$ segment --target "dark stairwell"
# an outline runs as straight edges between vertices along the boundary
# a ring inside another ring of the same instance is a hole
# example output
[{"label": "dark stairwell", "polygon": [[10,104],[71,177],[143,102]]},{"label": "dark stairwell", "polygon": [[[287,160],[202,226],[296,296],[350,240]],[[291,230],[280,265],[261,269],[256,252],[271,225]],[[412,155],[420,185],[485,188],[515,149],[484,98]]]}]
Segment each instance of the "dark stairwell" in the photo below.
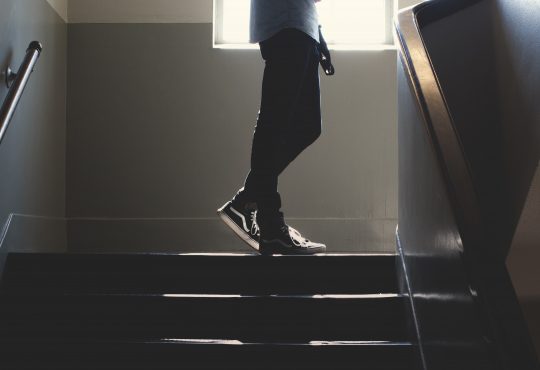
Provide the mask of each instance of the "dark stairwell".
[{"label": "dark stairwell", "polygon": [[424,369],[428,370],[465,369],[537,370],[539,365],[504,261],[538,159],[538,106],[532,97],[538,96],[538,48],[527,47],[538,43],[537,16],[540,8],[535,0],[432,0],[400,13],[396,25],[400,62],[398,67],[400,106],[399,118],[400,182],[398,255],[329,255],[298,257],[240,255],[29,253],[1,254],[2,277],[0,284],[0,369]]}]

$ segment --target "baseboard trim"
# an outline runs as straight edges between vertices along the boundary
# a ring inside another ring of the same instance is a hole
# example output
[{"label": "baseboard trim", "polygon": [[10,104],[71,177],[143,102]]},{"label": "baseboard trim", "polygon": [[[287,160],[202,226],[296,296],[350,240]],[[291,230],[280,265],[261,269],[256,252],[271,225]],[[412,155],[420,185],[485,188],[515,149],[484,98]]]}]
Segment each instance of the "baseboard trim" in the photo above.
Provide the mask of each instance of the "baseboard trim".
[{"label": "baseboard trim", "polygon": [[[118,219],[72,218],[68,220],[68,246],[70,251],[87,253],[102,252],[152,252],[175,253],[212,253],[235,252],[242,253],[251,252],[252,248],[243,242],[217,217],[210,218],[140,218]],[[396,253],[391,230],[395,228],[395,220],[320,219],[314,218],[287,218],[288,223],[302,232],[307,238],[327,244],[329,253]]]}]

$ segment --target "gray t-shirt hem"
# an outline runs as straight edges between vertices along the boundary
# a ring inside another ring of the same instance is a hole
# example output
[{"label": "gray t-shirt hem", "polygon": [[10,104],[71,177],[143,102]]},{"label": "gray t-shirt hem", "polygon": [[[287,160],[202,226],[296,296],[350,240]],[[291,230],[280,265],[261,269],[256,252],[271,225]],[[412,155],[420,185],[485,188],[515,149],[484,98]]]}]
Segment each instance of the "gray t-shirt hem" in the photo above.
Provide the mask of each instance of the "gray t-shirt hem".
[{"label": "gray t-shirt hem", "polygon": [[264,41],[275,35],[280,31],[287,28],[295,28],[305,33],[319,43],[318,15],[314,0],[251,0],[250,40],[250,43],[256,43]]}]

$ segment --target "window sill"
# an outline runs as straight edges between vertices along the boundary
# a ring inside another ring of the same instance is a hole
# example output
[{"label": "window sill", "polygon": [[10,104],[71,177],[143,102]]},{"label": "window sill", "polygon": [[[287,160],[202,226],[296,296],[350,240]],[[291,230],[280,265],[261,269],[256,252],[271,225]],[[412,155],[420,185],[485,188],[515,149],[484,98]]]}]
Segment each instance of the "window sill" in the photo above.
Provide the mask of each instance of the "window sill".
[{"label": "window sill", "polygon": [[[397,50],[396,46],[392,44],[360,44],[356,45],[329,45],[329,50],[342,51],[393,51]],[[213,47],[214,49],[235,50],[259,50],[258,44],[247,44],[214,44]]]}]

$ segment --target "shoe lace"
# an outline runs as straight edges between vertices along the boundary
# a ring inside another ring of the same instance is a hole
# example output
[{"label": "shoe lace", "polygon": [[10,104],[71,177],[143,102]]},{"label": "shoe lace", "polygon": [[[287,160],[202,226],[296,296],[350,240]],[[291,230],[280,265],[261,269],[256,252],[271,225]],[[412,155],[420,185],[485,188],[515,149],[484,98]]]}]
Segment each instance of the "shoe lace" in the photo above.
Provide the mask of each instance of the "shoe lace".
[{"label": "shoe lace", "polygon": [[250,214],[251,226],[251,234],[254,235],[259,236],[260,234],[260,229],[256,219],[257,214],[257,210],[253,210]]},{"label": "shoe lace", "polygon": [[309,242],[311,241],[307,239],[302,236],[299,231],[289,226],[285,225],[286,226],[282,227],[282,231],[287,232],[287,230],[289,234],[294,245],[300,247],[308,247]]}]

